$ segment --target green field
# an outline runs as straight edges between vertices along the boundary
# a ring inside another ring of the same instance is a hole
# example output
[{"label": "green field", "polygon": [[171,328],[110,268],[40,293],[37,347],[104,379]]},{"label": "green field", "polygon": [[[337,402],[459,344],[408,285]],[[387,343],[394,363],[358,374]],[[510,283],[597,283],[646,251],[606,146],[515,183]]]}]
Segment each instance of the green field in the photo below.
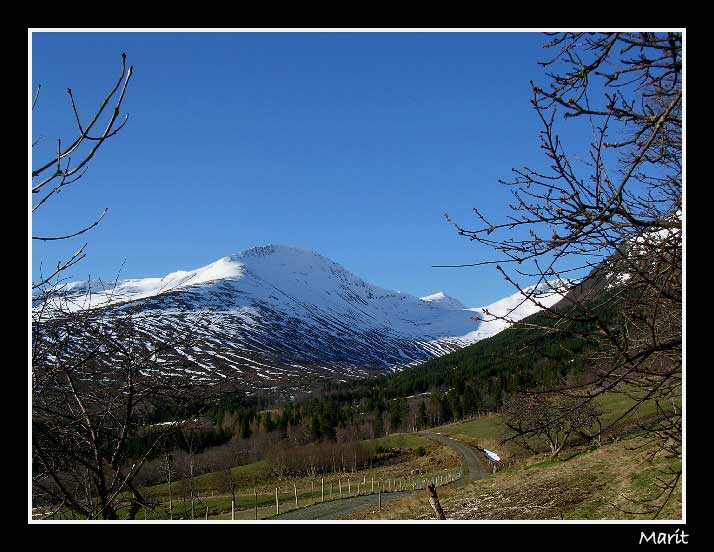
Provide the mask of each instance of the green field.
[{"label": "green field", "polygon": [[415,449],[419,447],[428,447],[433,443],[429,440],[414,434],[395,434],[384,437],[362,441],[363,444],[368,447],[375,447],[380,446],[383,448],[410,449]]},{"label": "green field", "polygon": [[[232,476],[238,488],[262,486],[273,481],[271,466],[268,461],[263,460],[257,462],[232,468],[231,470]],[[208,473],[194,477],[194,488],[197,492],[202,493],[218,492],[225,486],[226,474],[221,471]],[[151,497],[156,498],[168,497],[168,483],[150,487],[147,491]],[[184,482],[176,482],[172,484],[174,494],[181,491]]]},{"label": "green field", "polygon": [[[325,501],[372,492],[372,479],[375,479],[375,491],[381,487],[386,493],[404,487],[416,478],[410,477],[411,470],[417,468],[430,475],[443,474],[449,471],[454,472],[459,466],[458,456],[449,449],[417,435],[409,434],[394,434],[381,438],[361,441],[369,449],[396,449],[402,451],[393,462],[377,467],[324,476],[324,497]],[[276,514],[275,488],[277,488],[281,513],[296,508],[295,490],[298,494],[298,508],[322,501],[322,477],[277,478],[272,474],[271,465],[266,460],[232,468],[232,474],[237,483],[235,519],[255,519],[257,506],[257,519],[269,518]],[[194,494],[199,496],[194,501],[193,515],[195,519],[204,519],[208,508],[208,519],[230,519],[232,497],[226,490],[226,473],[220,471],[203,474],[194,478]],[[136,519],[169,519],[169,487],[167,483],[143,489],[146,495],[155,505],[154,509],[141,510]],[[192,513],[187,481],[177,481],[172,484],[172,502],[171,509],[174,519],[191,519]],[[424,456],[415,452],[423,447]]]},{"label": "green field", "polygon": [[430,431],[437,433],[443,433],[448,435],[464,437],[486,442],[498,442],[504,435],[504,425],[500,414],[487,415],[469,421],[451,424],[434,428]]},{"label": "green field", "polygon": [[[515,445],[502,444],[503,439],[508,436],[501,414],[493,414],[467,421],[436,427],[432,431],[447,434],[464,441],[494,451],[502,458],[507,458],[516,450],[521,450]],[[596,398],[595,402],[602,408],[603,413],[601,420],[603,428],[610,426],[631,408],[637,402],[625,393],[617,392],[608,392]],[[655,401],[645,401],[637,409],[618,422],[616,429],[624,429],[631,426],[636,427],[639,423],[654,419],[658,414]],[[671,405],[667,408],[671,409]]]}]

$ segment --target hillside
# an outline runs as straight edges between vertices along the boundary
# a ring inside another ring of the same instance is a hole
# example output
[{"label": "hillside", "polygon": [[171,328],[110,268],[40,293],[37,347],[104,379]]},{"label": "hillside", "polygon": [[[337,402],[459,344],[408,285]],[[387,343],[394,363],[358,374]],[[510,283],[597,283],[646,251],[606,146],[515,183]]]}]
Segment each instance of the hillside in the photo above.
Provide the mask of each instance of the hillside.
[{"label": "hillside", "polygon": [[[544,456],[533,456],[526,461],[463,487],[440,490],[441,503],[447,519],[466,520],[515,520],[538,519],[565,520],[627,519],[632,520],[653,519],[654,513],[643,511],[652,505],[645,502],[657,496],[656,480],[663,469],[678,468],[678,461],[659,457],[653,463],[649,458],[653,447],[634,437],[593,449],[572,450],[561,460],[551,460]],[[381,512],[367,511],[352,517],[356,519],[436,519],[425,496],[417,496],[391,504],[388,510]],[[657,519],[682,519],[682,491],[680,483]]]}]

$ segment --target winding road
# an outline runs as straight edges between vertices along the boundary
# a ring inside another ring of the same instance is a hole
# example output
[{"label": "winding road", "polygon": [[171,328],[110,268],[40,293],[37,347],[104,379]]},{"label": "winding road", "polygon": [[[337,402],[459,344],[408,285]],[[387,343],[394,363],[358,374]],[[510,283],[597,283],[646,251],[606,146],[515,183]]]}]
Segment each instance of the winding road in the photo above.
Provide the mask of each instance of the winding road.
[{"label": "winding road", "polygon": [[[378,507],[378,494],[374,494],[334,500],[290,511],[268,519],[275,520],[303,520],[340,519],[364,509]],[[470,447],[448,436],[429,432],[418,432],[419,436],[438,442],[455,450],[461,459],[464,477],[451,484],[462,485],[469,481],[483,478],[486,473],[482,454]],[[385,493],[381,495],[382,505],[422,491],[418,490]]]},{"label": "winding road", "polygon": [[487,472],[485,468],[483,455],[469,446],[449,436],[445,435],[428,432],[420,432],[417,434],[429,439],[433,440],[450,447],[456,451],[460,458],[464,472],[464,477],[456,481],[456,485],[464,485],[465,482],[481,479],[485,476]]}]

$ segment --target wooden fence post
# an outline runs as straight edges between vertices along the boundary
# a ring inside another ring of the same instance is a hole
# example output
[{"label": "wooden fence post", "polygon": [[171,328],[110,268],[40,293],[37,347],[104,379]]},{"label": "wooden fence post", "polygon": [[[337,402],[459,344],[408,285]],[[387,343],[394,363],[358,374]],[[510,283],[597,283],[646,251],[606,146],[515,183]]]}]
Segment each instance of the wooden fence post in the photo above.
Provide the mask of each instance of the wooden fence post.
[{"label": "wooden fence post", "polygon": [[351,479],[348,478],[348,495],[352,494],[351,493]]},{"label": "wooden fence post", "polygon": [[295,503],[295,507],[298,508],[298,496],[296,486],[296,484],[294,484],[294,489]]},{"label": "wooden fence post", "polygon": [[342,498],[342,492],[341,479],[338,478],[338,485],[340,498]]},{"label": "wooden fence post", "polygon": [[324,502],[324,477],[322,477],[321,480],[321,502]]},{"label": "wooden fence post", "polygon": [[374,493],[374,476],[372,476],[371,481],[371,493]]},{"label": "wooden fence post", "polygon": [[233,498],[231,501],[231,519],[234,520],[235,520],[235,501]]},{"label": "wooden fence post", "polygon": [[208,516],[209,508],[207,505],[206,508],[205,520],[208,520]]},{"label": "wooden fence post", "polygon": [[279,508],[279,501],[278,492],[278,488],[275,488],[275,492],[276,508],[276,514],[278,514],[280,513]]},{"label": "wooden fence post", "polygon": [[378,511],[381,511],[381,489],[378,489]]},{"label": "wooden fence post", "polygon": [[438,519],[442,520],[446,520],[443,510],[440,505],[437,493],[434,484],[430,484],[427,488],[429,493],[429,502],[436,514]]}]

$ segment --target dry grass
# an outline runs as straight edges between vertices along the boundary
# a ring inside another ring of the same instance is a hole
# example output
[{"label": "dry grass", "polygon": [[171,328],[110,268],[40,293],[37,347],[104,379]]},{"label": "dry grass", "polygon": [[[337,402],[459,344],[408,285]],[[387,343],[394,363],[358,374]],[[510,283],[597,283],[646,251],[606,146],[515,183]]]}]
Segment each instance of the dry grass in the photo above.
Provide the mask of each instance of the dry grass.
[{"label": "dry grass", "polygon": [[[648,444],[633,451],[644,443],[640,438],[633,438],[590,450],[571,451],[562,460],[552,460],[543,455],[534,456],[509,469],[461,488],[441,489],[439,493],[444,510],[448,519],[653,519],[653,513],[641,513],[656,494],[653,483],[661,470],[676,465],[674,460],[658,457],[653,463],[649,458],[653,446]],[[388,509],[381,512],[366,512],[358,516],[363,519],[435,519],[429,506],[427,497],[424,493],[389,505]],[[681,483],[657,519],[681,519],[682,512]]]}]

